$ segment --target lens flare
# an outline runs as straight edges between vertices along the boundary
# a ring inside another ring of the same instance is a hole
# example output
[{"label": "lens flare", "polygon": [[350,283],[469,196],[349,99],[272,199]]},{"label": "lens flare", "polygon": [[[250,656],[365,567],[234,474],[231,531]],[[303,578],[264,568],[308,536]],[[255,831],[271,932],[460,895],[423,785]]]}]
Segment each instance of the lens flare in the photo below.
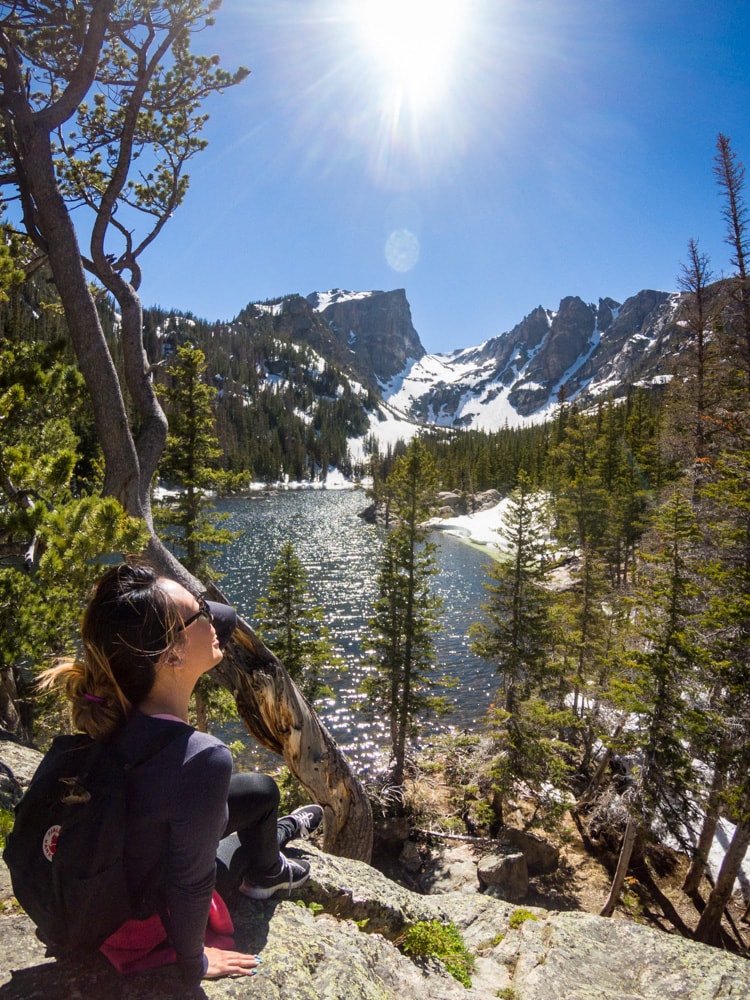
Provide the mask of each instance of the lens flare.
[{"label": "lens flare", "polygon": [[406,273],[413,269],[419,260],[420,246],[417,236],[409,230],[404,228],[391,232],[386,241],[385,248],[385,257],[388,264],[395,272]]}]

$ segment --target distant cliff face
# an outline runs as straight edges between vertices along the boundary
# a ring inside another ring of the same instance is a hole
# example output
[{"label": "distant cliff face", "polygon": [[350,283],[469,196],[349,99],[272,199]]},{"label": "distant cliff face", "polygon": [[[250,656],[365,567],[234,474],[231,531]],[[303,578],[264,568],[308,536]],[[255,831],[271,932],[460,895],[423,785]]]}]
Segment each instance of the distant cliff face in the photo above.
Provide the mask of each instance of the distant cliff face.
[{"label": "distant cliff face", "polygon": [[337,289],[326,293],[313,293],[307,296],[308,303],[325,320],[338,343],[347,348],[356,367],[370,382],[376,380],[385,383],[404,370],[409,362],[419,361],[426,353],[412,322],[410,308],[404,289],[382,292],[351,293]]}]

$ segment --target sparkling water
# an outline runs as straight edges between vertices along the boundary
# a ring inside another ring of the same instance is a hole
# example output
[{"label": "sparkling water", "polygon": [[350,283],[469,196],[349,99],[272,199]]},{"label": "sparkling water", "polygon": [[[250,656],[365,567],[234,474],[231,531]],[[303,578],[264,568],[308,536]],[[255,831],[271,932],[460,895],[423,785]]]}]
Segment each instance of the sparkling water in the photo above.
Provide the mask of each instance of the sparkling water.
[{"label": "sparkling water", "polygon": [[[376,577],[385,529],[367,523],[358,515],[370,502],[362,490],[332,491],[307,490],[259,493],[248,498],[220,500],[216,508],[230,515],[225,525],[239,534],[215,565],[225,576],[218,582],[223,593],[254,628],[256,601],[267,592],[270,572],[286,542],[291,542],[307,573],[311,600],[322,607],[332,643],[345,662],[345,669],[324,676],[336,696],[315,706],[321,719],[349,759],[362,770],[388,753],[389,737],[387,722],[368,718],[358,704],[362,699],[359,688],[365,673],[361,650],[376,596]],[[484,587],[487,553],[439,530],[430,536],[437,544],[438,573],[431,581],[432,590],[443,599],[440,630],[435,639],[436,664],[433,677],[454,677],[456,686],[438,686],[437,693],[444,695],[452,708],[442,717],[425,719],[418,743],[425,744],[430,736],[449,726],[467,729],[475,727],[486,713],[498,685],[495,667],[470,652],[468,632],[470,625],[484,617],[481,607],[488,595]],[[241,724],[223,726],[218,734],[225,740],[243,740],[249,749],[240,759],[243,766],[264,766],[264,757]]]}]

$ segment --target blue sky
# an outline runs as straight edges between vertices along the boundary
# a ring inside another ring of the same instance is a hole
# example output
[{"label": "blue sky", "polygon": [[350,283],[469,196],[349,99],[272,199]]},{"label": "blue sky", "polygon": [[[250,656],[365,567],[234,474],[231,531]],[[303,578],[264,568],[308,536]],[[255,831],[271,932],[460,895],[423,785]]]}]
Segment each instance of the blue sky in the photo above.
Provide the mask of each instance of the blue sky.
[{"label": "blue sky", "polygon": [[143,260],[143,304],[179,308],[208,319],[232,319],[249,301],[329,289],[406,289],[415,327],[430,353],[472,346],[511,328],[538,305],[555,309],[564,295],[623,300],[643,288],[675,289],[689,238],[696,238],[718,276],[730,266],[713,167],[717,133],[727,133],[739,158],[750,166],[750,4],[736,0],[626,0],[338,0],[224,0],[213,27],[199,38],[199,49],[218,53],[227,69],[244,64],[253,72],[245,82],[206,103],[208,149],[191,164],[188,197]]}]

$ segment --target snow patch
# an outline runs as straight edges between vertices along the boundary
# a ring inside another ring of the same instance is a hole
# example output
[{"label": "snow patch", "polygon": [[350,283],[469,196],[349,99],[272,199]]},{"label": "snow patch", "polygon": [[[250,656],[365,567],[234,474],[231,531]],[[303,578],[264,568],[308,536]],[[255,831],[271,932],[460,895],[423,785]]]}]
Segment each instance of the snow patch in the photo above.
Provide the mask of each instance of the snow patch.
[{"label": "snow patch", "polygon": [[338,289],[334,289],[324,292],[316,292],[307,297],[315,312],[322,312],[330,305],[349,301],[365,299],[381,293],[374,291],[363,291],[355,292]]},{"label": "snow patch", "polygon": [[504,551],[503,540],[499,532],[502,520],[510,502],[510,498],[506,497],[495,506],[476,513],[446,518],[433,518],[427,523],[432,527],[454,535],[471,543],[496,549],[498,553]]},{"label": "snow patch", "polygon": [[267,314],[273,317],[282,316],[284,303],[283,301],[272,303],[257,303],[253,304],[255,309],[262,313]]}]

